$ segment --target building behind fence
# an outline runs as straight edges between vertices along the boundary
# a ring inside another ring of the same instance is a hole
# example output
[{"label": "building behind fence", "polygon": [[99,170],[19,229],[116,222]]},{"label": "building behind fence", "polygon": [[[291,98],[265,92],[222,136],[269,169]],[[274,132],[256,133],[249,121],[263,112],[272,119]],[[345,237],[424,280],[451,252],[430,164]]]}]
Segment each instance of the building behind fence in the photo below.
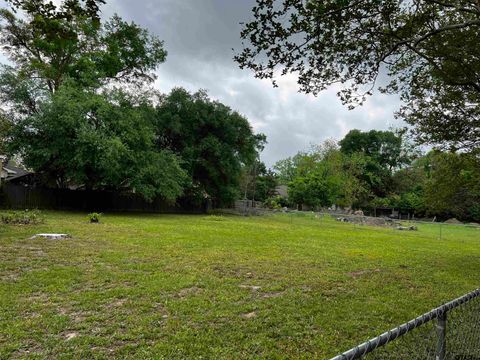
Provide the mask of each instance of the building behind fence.
[{"label": "building behind fence", "polygon": [[118,211],[176,213],[203,213],[208,210],[209,204],[206,200],[203,204],[196,204],[186,199],[180,199],[174,204],[169,203],[162,199],[158,198],[150,202],[147,201],[137,194],[102,191],[91,191],[60,189],[54,189],[35,187],[31,187],[7,183],[0,187],[0,208],[13,209],[44,209],[67,210],[98,211]]},{"label": "building behind fence", "polygon": [[338,360],[372,359],[393,360],[407,359],[438,360],[480,360],[480,289],[476,290],[428,312],[377,337],[355,347],[331,359]]}]

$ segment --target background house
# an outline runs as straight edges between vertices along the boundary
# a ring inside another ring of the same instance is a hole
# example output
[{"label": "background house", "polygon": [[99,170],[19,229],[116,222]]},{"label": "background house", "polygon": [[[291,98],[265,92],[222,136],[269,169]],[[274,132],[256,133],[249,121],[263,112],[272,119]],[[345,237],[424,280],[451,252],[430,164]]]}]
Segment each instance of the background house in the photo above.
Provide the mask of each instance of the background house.
[{"label": "background house", "polygon": [[286,185],[277,185],[275,189],[275,194],[281,196],[285,198],[288,198],[288,186]]},{"label": "background house", "polygon": [[7,157],[3,155],[0,155],[0,161],[1,165],[0,172],[0,183],[9,182],[19,184],[26,184],[33,175],[33,173],[17,166],[12,163],[8,161]]}]

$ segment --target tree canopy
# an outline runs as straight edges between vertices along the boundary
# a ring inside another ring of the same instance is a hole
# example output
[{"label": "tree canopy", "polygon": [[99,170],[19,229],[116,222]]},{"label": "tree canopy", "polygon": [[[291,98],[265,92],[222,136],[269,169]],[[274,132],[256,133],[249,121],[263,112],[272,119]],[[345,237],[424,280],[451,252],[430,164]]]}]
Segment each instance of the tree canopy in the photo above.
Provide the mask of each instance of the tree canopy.
[{"label": "tree canopy", "polygon": [[352,130],[337,144],[331,140],[306,152],[301,152],[274,165],[278,177],[284,179],[288,178],[288,201],[293,205],[305,205],[317,209],[335,205],[345,208],[362,209],[373,215],[376,208],[384,208],[395,209],[415,217],[436,217],[444,220],[454,217],[464,221],[480,222],[480,188],[478,180],[480,176],[480,164],[478,155],[470,153],[432,150],[425,154],[414,148],[397,132],[372,130],[368,132]]},{"label": "tree canopy", "polygon": [[105,91],[99,94],[92,91],[87,91],[70,83],[64,83],[50,100],[40,105],[36,114],[24,118],[17,123],[13,130],[13,140],[10,144],[11,152],[20,154],[26,166],[35,170],[44,183],[51,186],[63,188],[80,186],[90,190],[121,190],[130,189],[149,199],[159,196],[172,201],[182,194],[187,175],[180,167],[178,157],[169,151],[156,148],[153,126],[150,120],[153,107],[147,100],[135,98],[119,90]]},{"label": "tree canopy", "polygon": [[480,162],[478,157],[467,154],[461,154],[434,151],[427,155],[427,168],[426,166],[427,176],[424,184],[425,202],[429,213],[440,215],[444,217],[449,217],[453,216],[462,219],[480,221],[480,185],[478,181],[480,174]]},{"label": "tree canopy", "polygon": [[337,142],[328,139],[322,145],[312,147],[308,152],[301,152],[290,158],[278,162],[273,166],[280,181],[288,180],[288,191],[290,204],[307,205],[315,208],[335,205],[347,207],[358,206],[366,202],[371,194],[368,184],[363,177],[369,158],[359,151],[348,155],[341,152]]},{"label": "tree canopy", "polygon": [[210,196],[219,203],[227,203],[233,201],[238,196],[239,182],[242,166],[246,164],[253,164],[256,157],[258,148],[265,142],[265,135],[254,135],[247,119],[220,102],[210,100],[204,91],[192,94],[178,87],[162,98],[161,102],[157,109],[156,130],[158,141],[158,147],[172,150],[182,158],[182,166],[190,176],[190,192],[205,196]]},{"label": "tree canopy", "polygon": [[246,42],[243,50],[234,57],[241,67],[252,69],[257,77],[274,79],[278,74],[296,73],[301,91],[315,94],[336,83],[344,85],[338,94],[343,102],[351,107],[362,103],[376,87],[380,76],[385,73],[391,81],[380,90],[390,93],[399,93],[404,103],[398,115],[414,126],[417,137],[421,141],[455,149],[476,149],[480,144],[480,33],[480,7],[477,0],[454,0],[446,2],[431,0],[416,0],[412,1],[390,0],[385,1],[367,0],[356,1],[318,0],[258,0],[253,10],[253,20],[243,25],[241,36]]},{"label": "tree canopy", "polygon": [[355,129],[349,132],[339,143],[342,152],[348,155],[359,152],[363,153],[373,159],[382,167],[392,170],[408,163],[410,159],[408,155],[404,150],[402,146],[402,137],[397,135],[391,131],[383,131],[371,130],[367,132],[363,132],[359,130]]},{"label": "tree canopy", "polygon": [[[153,70],[166,59],[166,52],[163,47],[163,42],[146,30],[133,23],[127,23],[116,15],[103,24],[100,19],[100,6],[105,2],[101,0],[65,0],[58,6],[44,0],[8,0],[10,8],[0,9],[0,46],[14,64],[14,74],[21,80],[27,79],[35,81],[37,85],[51,92],[57,91],[67,77],[85,85],[92,86],[104,85],[108,81],[136,82],[152,81],[155,77]],[[16,16],[19,11],[23,16]]]},{"label": "tree canopy", "polygon": [[243,166],[240,182],[240,195],[245,199],[249,199],[257,201],[264,202],[268,199],[274,196],[277,184],[277,177],[274,171],[270,169],[260,160],[256,159],[253,163]]},{"label": "tree canopy", "polygon": [[183,89],[174,89],[169,95],[161,95],[151,88],[156,69],[165,59],[167,54],[160,39],[134,23],[128,23],[116,15],[103,22],[100,11],[103,0],[63,0],[57,5],[47,0],[7,0],[9,7],[0,10],[0,47],[6,53],[13,65],[0,67],[0,150],[19,155],[25,164],[37,173],[37,178],[49,186],[137,192],[149,200],[159,196],[172,201],[182,195],[203,200],[209,196],[219,204],[231,202],[237,197],[241,170],[254,162],[266,138],[262,135],[255,136],[246,118],[217,101],[211,101],[203,90],[192,95]]}]

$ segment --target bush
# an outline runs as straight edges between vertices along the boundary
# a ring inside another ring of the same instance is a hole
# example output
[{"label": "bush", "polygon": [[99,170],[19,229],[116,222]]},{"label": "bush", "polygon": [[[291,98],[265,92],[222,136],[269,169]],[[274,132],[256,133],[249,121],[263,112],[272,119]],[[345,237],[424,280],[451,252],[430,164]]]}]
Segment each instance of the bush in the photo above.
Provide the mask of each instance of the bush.
[{"label": "bush", "polygon": [[91,222],[89,223],[98,223],[100,222],[100,218],[102,214],[101,213],[93,212],[94,213],[90,213],[87,215],[87,219]]},{"label": "bush", "polygon": [[284,207],[288,207],[289,204],[287,199],[285,197],[279,196],[274,196],[276,197],[271,197],[266,200],[265,199],[264,206],[270,209],[280,209]]},{"label": "bush", "polygon": [[1,215],[1,222],[5,224],[33,225],[43,223],[44,219],[41,212],[38,210],[26,210],[24,211],[14,211],[6,213]]}]

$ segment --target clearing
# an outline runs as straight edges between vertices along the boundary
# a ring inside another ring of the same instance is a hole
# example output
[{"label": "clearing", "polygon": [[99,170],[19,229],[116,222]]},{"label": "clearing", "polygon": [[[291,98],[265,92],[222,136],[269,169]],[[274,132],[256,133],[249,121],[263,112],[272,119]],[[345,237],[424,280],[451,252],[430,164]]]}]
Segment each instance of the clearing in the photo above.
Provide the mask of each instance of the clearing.
[{"label": "clearing", "polygon": [[[161,215],[143,214],[104,215],[100,224],[88,224],[84,213],[47,212],[45,224],[32,226],[0,225],[0,358],[215,358],[234,359],[273,358],[327,358],[479,286],[480,230],[472,227],[443,226],[440,239],[439,225],[420,225],[418,231],[409,232],[341,223],[329,218],[283,214],[262,217]],[[37,233],[69,233],[72,239],[53,240],[30,237]]]}]

